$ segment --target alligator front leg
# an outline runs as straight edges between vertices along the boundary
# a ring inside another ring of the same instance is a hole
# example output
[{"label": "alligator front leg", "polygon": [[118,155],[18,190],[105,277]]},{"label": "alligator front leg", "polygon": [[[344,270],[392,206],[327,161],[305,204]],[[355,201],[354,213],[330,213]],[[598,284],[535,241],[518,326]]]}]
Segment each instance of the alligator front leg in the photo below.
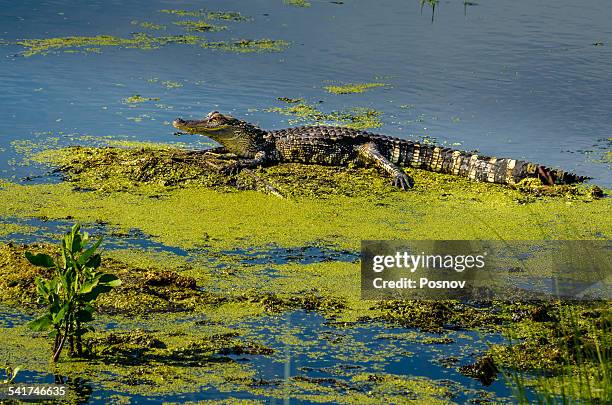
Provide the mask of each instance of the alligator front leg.
[{"label": "alligator front leg", "polygon": [[372,163],[377,167],[382,169],[392,176],[394,186],[401,188],[403,191],[413,187],[414,183],[414,180],[403,172],[400,168],[392,163],[381,154],[375,143],[369,142],[358,147],[359,158],[367,163]]},{"label": "alligator front leg", "polygon": [[207,157],[213,157],[219,159],[236,159],[237,157],[236,155],[228,151],[229,150],[225,147],[221,146],[222,147],[218,147],[210,149],[205,151],[204,154]]},{"label": "alligator front leg", "polygon": [[221,170],[223,174],[228,175],[232,175],[237,173],[246,168],[253,168],[264,165],[269,160],[267,155],[265,151],[261,151],[256,153],[253,159],[241,159],[233,163],[226,166]]}]

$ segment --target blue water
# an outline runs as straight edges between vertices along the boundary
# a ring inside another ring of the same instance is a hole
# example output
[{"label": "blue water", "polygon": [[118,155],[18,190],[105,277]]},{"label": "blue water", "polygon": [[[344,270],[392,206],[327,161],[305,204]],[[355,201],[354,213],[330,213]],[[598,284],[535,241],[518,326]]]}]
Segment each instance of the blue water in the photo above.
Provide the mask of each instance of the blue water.
[{"label": "blue water", "polygon": [[[546,2],[529,0],[483,1],[466,8],[461,0],[439,2],[433,20],[430,6],[420,7],[418,0],[345,1],[341,4],[312,0],[309,8],[289,7],[279,0],[144,1],[0,0],[0,178],[19,179],[29,176],[36,181],[58,181],[53,177],[43,176],[46,169],[22,164],[14,146],[16,141],[33,140],[44,145],[101,144],[106,136],[143,141],[170,142],[190,140],[174,137],[170,122],[177,117],[201,117],[214,108],[254,122],[265,128],[285,128],[289,117],[263,111],[270,107],[284,107],[277,97],[303,98],[325,112],[363,106],[381,111],[383,126],[374,131],[410,139],[430,138],[442,143],[487,154],[531,160],[593,177],[593,183],[611,187],[610,164],[600,161],[612,144],[612,3],[608,0],[558,0]],[[24,48],[15,44],[18,39],[101,35],[128,37],[136,30],[158,36],[185,33],[171,22],[186,19],[157,12],[164,8],[203,9],[239,12],[254,19],[246,22],[216,22],[228,26],[226,31],[202,34],[210,41],[268,38],[288,41],[292,45],[281,53],[236,54],[186,45],[170,45],[152,50],[102,48],[102,54],[61,52],[23,57]],[[436,353],[454,354],[462,347],[480,348],[484,343],[474,336],[475,341],[455,343],[437,351],[394,340],[392,347],[416,352],[414,356],[397,356],[397,361],[384,365],[386,372],[449,379],[479,390],[480,384],[436,363]],[[315,314],[297,314],[255,326],[262,333],[269,329],[269,344],[282,351],[282,343],[274,339],[273,329],[289,323],[303,327],[302,338],[318,339],[330,334],[364,343],[366,350],[375,351],[390,343],[377,338],[378,334],[399,332],[380,327],[337,329],[326,325]],[[289,374],[323,375],[337,360],[336,346],[331,345],[330,356],[314,361],[307,352],[290,353]],[[247,263],[299,261],[305,263],[323,260],[328,251],[280,252],[273,250],[244,255]],[[389,85],[360,94],[335,95],[325,92],[324,85],[380,81]],[[284,376],[285,365],[261,359],[260,373],[271,378]],[[130,23],[134,20],[168,25],[166,31],[150,31]],[[121,100],[136,94],[161,99],[131,106]],[[114,242],[113,247],[131,246],[147,236],[135,234]],[[0,317],[7,326],[27,321],[22,315],[1,313]],[[510,394],[500,378],[488,390],[503,396]],[[203,399],[207,394],[196,392],[165,400]],[[353,261],[351,252],[335,252],[334,260]],[[181,88],[165,88],[164,81],[180,82]],[[30,242],[28,235],[10,235],[20,241]],[[55,232],[60,223],[47,224]],[[462,364],[474,359],[462,357]]]},{"label": "blue water", "polygon": [[[349,383],[356,374],[369,373],[374,374],[382,372],[401,376],[424,377],[438,381],[453,382],[448,386],[455,387],[453,400],[459,403],[467,403],[476,396],[479,390],[493,391],[500,398],[511,397],[511,391],[500,374],[490,386],[485,387],[478,381],[460,374],[456,367],[475,362],[475,354],[485,352],[488,344],[498,344],[504,341],[499,335],[474,332],[449,332],[444,335],[433,333],[419,332],[419,339],[450,337],[449,343],[427,343],[409,338],[406,334],[414,331],[372,323],[346,328],[337,328],[327,324],[325,318],[311,312],[295,311],[278,317],[255,321],[253,325],[257,331],[253,337],[261,339],[263,334],[266,346],[275,349],[276,353],[272,359],[265,357],[258,361],[258,373],[261,377],[272,381],[294,377],[321,378],[332,378]],[[304,344],[287,344],[282,341],[288,335],[295,334]],[[454,356],[457,360],[456,366],[443,366],[439,360]],[[384,356],[384,361],[375,360]]]},{"label": "blue water", "polygon": [[[55,137],[68,133],[162,141],[174,140],[170,123],[176,116],[199,117],[215,108],[273,129],[287,126],[287,117],[261,110],[271,106],[282,106],[277,97],[302,97],[327,112],[360,106],[382,110],[384,126],[376,131],[407,138],[429,137],[447,144],[460,143],[463,149],[532,160],[594,177],[596,183],[611,186],[610,164],[598,162],[606,150],[610,150],[612,93],[612,41],[612,6],[608,0],[534,2],[530,0],[480,3],[466,8],[460,0],[439,3],[432,24],[430,7],[426,4],[421,14],[418,0],[345,1],[341,4],[313,0],[310,8],[290,7],[279,1],[143,1],[20,1],[0,0],[0,39],[10,43],[19,39],[106,34],[127,37],[134,31],[147,31],[129,22],[136,20],[168,25],[167,31],[148,31],[153,35],[182,34],[181,28],[171,25],[178,17],[157,12],[165,8],[232,10],[254,18],[251,22],[220,22],[230,29],[204,35],[210,40],[273,38],[292,42],[290,47],[282,53],[234,54],[185,45],[171,45],[154,50],[103,48],[101,54],[64,53],[27,57],[13,57],[24,49],[13,44],[0,46],[0,148],[4,149],[1,168],[5,177],[28,175],[32,168],[13,167],[4,162],[12,156],[10,142],[50,130]],[[354,95],[331,95],[321,88],[327,84],[382,81],[390,86]],[[120,100],[135,94],[161,99],[131,108]],[[159,83],[170,80],[184,85],[170,90]],[[128,119],[141,116],[140,123]]]},{"label": "blue water", "polygon": [[[388,374],[413,378],[429,378],[434,385],[447,387],[455,403],[469,403],[479,398],[482,392],[494,392],[498,401],[512,397],[512,393],[501,374],[488,386],[484,386],[477,380],[460,374],[457,367],[471,363],[492,344],[502,343],[503,339],[499,335],[467,331],[449,331],[443,334],[419,332],[417,339],[412,335],[415,331],[372,323],[341,328],[328,324],[325,318],[313,312],[295,311],[276,316],[266,316],[242,325],[243,329],[250,330],[241,337],[260,342],[273,349],[275,353],[269,356],[251,355],[223,355],[235,361],[251,363],[257,372],[256,378],[266,381],[259,396],[243,390],[228,392],[213,386],[194,386],[192,391],[146,396],[128,394],[134,403],[161,403],[233,398],[264,400],[268,403],[274,403],[275,398],[265,396],[266,387],[281,387],[284,380],[307,378],[333,379],[361,390],[351,379],[357,375],[370,374]],[[60,379],[68,384],[68,389],[84,403],[95,404],[104,404],[111,395],[125,393],[113,391],[103,387],[96,381],[76,380],[28,370],[18,373],[15,383],[50,384]],[[284,399],[293,404],[314,404],[318,401],[299,400],[288,393]],[[450,357],[457,360],[446,366],[440,361]],[[446,342],[427,342],[427,339],[439,339],[443,337],[450,339]],[[0,311],[0,320],[7,318],[8,312]],[[533,399],[533,393],[528,391],[529,398]],[[299,339],[292,342],[292,337]]]}]

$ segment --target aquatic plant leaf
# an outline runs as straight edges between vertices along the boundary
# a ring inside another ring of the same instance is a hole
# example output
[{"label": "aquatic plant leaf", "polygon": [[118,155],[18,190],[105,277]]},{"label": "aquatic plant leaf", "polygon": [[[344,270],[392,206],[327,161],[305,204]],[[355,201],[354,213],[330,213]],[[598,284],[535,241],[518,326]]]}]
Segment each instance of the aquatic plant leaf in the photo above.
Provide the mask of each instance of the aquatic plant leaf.
[{"label": "aquatic plant leaf", "polygon": [[72,286],[74,282],[72,267],[69,267],[66,271],[61,274],[60,275],[60,279],[64,287],[67,291],[71,291],[72,290]]},{"label": "aquatic plant leaf", "polygon": [[98,277],[84,283],[81,287],[79,291],[80,294],[87,294],[91,292],[99,283],[99,277]]},{"label": "aquatic plant leaf", "polygon": [[99,284],[92,288],[90,292],[82,294],[81,295],[80,297],[81,301],[90,302],[94,301],[100,294],[111,291],[113,287],[105,284]]},{"label": "aquatic plant leaf", "polygon": [[66,246],[66,242],[65,237],[61,242],[61,249],[64,266],[64,268],[68,266],[69,260],[68,250]]},{"label": "aquatic plant leaf", "polygon": [[37,287],[37,293],[42,297],[48,297],[49,295],[49,287],[48,283],[43,280],[40,277],[36,278],[35,283]]},{"label": "aquatic plant leaf", "polygon": [[58,290],[58,279],[56,278],[53,279],[48,281],[45,281],[45,284],[50,294],[57,294]]},{"label": "aquatic plant leaf", "polygon": [[27,326],[31,329],[35,331],[43,331],[48,329],[52,324],[51,314],[46,314],[28,323]]},{"label": "aquatic plant leaf", "polygon": [[28,250],[25,254],[26,259],[32,264],[41,267],[50,268],[56,266],[51,256],[41,253],[34,255],[30,252]]},{"label": "aquatic plant leaf", "polygon": [[70,238],[70,242],[67,246],[73,254],[74,254],[80,251],[82,246],[82,238],[80,232],[79,233],[80,228],[80,224],[76,223],[72,228],[70,235],[69,233]]},{"label": "aquatic plant leaf", "polygon": [[78,311],[77,311],[75,315],[76,320],[82,323],[87,322],[93,321],[93,317],[92,312],[85,310],[87,309],[82,309]]},{"label": "aquatic plant leaf", "polygon": [[121,280],[117,277],[115,275],[109,274],[103,274],[100,278],[100,283],[111,287],[116,287],[121,285]]},{"label": "aquatic plant leaf", "polygon": [[70,309],[70,305],[69,303],[65,303],[59,310],[59,311],[53,314],[53,318],[52,320],[54,324],[61,324],[61,323],[69,309]]},{"label": "aquatic plant leaf", "polygon": [[92,256],[89,261],[85,264],[85,268],[95,269],[99,267],[101,263],[101,258],[100,254],[95,254],[97,255]]},{"label": "aquatic plant leaf", "polygon": [[[77,263],[81,265],[85,265],[88,261],[94,254],[100,245],[102,241],[102,238],[99,238],[93,245],[82,253],[77,260]],[[86,267],[90,267],[92,266],[88,266]]]}]

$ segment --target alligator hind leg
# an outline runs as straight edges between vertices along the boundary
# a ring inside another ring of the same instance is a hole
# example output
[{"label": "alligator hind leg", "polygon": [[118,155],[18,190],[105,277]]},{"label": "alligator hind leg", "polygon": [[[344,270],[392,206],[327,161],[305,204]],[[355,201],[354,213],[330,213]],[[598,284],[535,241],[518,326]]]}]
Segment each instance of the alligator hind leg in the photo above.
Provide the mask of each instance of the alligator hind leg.
[{"label": "alligator hind leg", "polygon": [[357,150],[359,154],[360,159],[367,163],[371,163],[387,172],[393,179],[393,185],[402,189],[406,190],[413,187],[414,183],[413,179],[407,175],[397,166],[392,163],[380,153],[375,143],[370,142],[359,146]]}]

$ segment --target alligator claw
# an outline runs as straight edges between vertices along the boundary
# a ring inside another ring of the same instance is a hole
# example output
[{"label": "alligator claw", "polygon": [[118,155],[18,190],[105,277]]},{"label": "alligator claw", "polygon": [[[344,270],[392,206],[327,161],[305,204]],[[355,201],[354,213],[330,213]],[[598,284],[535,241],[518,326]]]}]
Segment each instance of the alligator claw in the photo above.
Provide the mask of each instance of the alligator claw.
[{"label": "alligator claw", "polygon": [[394,176],[393,181],[393,185],[403,190],[407,190],[413,187],[414,185],[414,180],[410,177],[404,173],[398,173]]}]

